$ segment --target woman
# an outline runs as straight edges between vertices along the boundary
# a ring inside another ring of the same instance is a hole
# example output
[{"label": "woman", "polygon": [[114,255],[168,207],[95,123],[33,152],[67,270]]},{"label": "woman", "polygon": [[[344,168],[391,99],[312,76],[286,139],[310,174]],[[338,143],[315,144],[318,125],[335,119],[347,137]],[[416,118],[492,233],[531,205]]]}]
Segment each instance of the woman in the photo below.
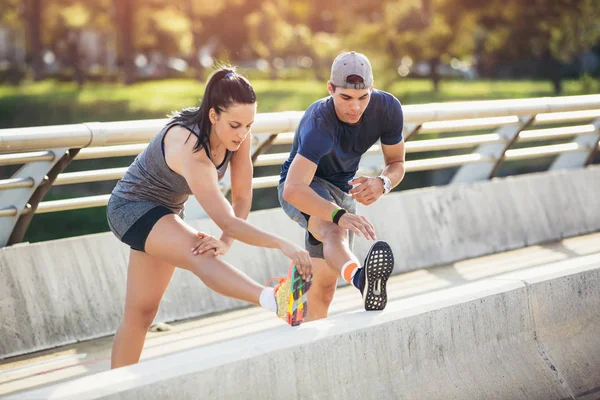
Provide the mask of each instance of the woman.
[{"label": "woman", "polygon": [[[204,96],[199,108],[187,109],[175,115],[135,160],[113,191],[107,207],[107,217],[110,228],[119,239],[131,247],[129,262],[124,317],[115,335],[110,366],[114,368],[138,362],[147,331],[154,319],[161,300],[176,266],[193,272],[211,289],[218,293],[269,309],[292,325],[299,325],[306,313],[305,292],[309,289],[311,269],[308,252],[284,239],[256,228],[245,221],[250,210],[252,193],[251,137],[249,133],[256,114],[256,95],[247,79],[235,73],[233,69],[220,69],[213,74],[207,84]],[[255,246],[278,248],[295,263],[288,280],[281,280],[277,288],[263,287],[218,257],[229,250],[234,238]],[[184,204],[190,194],[194,195],[207,214],[224,231],[220,239],[196,231],[182,220]],[[231,163],[232,206],[227,202],[217,184],[225,172]]]}]

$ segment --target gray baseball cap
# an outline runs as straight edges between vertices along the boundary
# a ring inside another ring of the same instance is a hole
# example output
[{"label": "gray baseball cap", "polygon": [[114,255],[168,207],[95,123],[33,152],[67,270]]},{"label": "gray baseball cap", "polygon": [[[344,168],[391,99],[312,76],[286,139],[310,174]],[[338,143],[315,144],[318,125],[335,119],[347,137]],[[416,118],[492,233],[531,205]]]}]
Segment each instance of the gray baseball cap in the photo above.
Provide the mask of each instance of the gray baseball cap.
[{"label": "gray baseball cap", "polygon": [[[370,87],[373,82],[373,75],[371,65],[367,57],[363,54],[352,51],[348,52],[342,53],[336,57],[332,64],[331,71],[330,82],[337,87],[356,89],[365,89]],[[364,82],[363,84],[351,84],[346,82],[349,75],[356,75],[362,78]]]}]

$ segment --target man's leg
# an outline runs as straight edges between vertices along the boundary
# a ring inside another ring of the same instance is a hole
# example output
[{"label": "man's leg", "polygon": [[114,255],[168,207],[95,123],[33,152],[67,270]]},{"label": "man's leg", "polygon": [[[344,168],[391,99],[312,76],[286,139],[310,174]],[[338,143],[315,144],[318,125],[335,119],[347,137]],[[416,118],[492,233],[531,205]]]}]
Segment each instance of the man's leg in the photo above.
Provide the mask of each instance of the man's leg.
[{"label": "man's leg", "polygon": [[341,228],[332,222],[324,221],[314,217],[310,217],[308,223],[308,230],[316,240],[322,242],[323,250],[323,255],[328,264],[339,277],[343,267],[347,262],[356,258],[346,244],[348,234],[347,230]]},{"label": "man's leg", "polygon": [[339,274],[322,258],[312,258],[313,274],[311,290],[308,293],[308,312],[305,321],[311,321],[327,317],[330,304],[333,298],[336,288]]},{"label": "man's leg", "polygon": [[[306,247],[312,257],[313,265],[312,287],[308,294],[308,313],[305,320],[313,320],[327,317],[329,307],[336,289],[337,277],[341,276],[347,282],[360,290],[363,298],[363,302],[366,310],[381,310],[385,307],[387,300],[385,285],[393,267],[393,257],[388,245],[384,242],[378,242],[373,245],[365,261],[365,266],[374,267],[368,269],[371,274],[365,274],[358,261],[346,243],[348,232],[332,222],[326,221],[304,214],[282,198],[284,183],[278,186],[279,200],[285,213],[292,219],[311,234],[312,238],[307,236]],[[315,178],[311,184],[311,188],[323,198],[339,205],[350,212],[354,213],[356,205],[351,196],[325,182]],[[352,233],[350,233],[350,245],[352,241]],[[367,291],[362,290],[367,286]]]},{"label": "man's leg", "polygon": [[[383,310],[387,303],[387,294],[386,283],[393,270],[394,262],[393,255],[388,244],[382,241],[375,242],[367,254],[363,268],[345,243],[348,232],[332,222],[324,221],[314,217],[310,217],[308,223],[308,230],[315,239],[322,242],[323,257],[336,275],[342,277],[346,282],[360,290],[363,300],[363,304],[366,310]],[[333,295],[332,291],[321,288],[317,288],[313,294],[315,298],[327,299],[329,295]],[[321,312],[321,319],[327,315]],[[328,283],[332,281],[324,279]],[[326,303],[321,301],[322,305]]]},{"label": "man's leg", "polygon": [[307,248],[311,254],[313,265],[313,274],[311,290],[308,294],[308,314],[306,320],[310,321],[327,317],[329,308],[335,292],[338,278],[341,274],[342,268],[350,260],[356,260],[354,264],[358,267],[358,262],[346,244],[348,232],[332,223],[320,220],[311,216],[308,220],[308,231],[314,236],[308,240]]}]

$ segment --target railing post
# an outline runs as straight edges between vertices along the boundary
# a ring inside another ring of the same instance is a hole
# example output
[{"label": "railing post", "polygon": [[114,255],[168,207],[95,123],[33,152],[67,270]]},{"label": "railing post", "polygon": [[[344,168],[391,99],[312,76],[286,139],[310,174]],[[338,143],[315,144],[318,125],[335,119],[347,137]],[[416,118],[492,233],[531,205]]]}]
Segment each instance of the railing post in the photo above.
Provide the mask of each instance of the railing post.
[{"label": "railing post", "polygon": [[549,169],[552,170],[565,169],[582,168],[591,162],[600,141],[600,119],[597,119],[591,123],[595,128],[594,133],[588,133],[576,136],[572,141],[586,150],[561,154],[555,159]]},{"label": "railing post", "polygon": [[456,173],[451,180],[450,184],[461,183],[465,183],[490,179],[496,174],[502,162],[505,153],[518,139],[519,134],[534,121],[535,116],[519,117],[519,122],[515,125],[510,125],[499,128],[496,132],[504,141],[500,143],[491,143],[478,146],[474,153],[478,153],[487,158],[490,157],[496,161],[485,162],[463,165]]},{"label": "railing post", "polygon": [[[51,182],[55,179],[59,172],[63,170],[66,165],[62,165],[65,161],[65,157],[68,158],[67,165],[71,158],[67,148],[60,148],[50,150],[55,156],[52,161],[42,161],[29,163],[25,165],[14,174],[12,178],[30,178],[33,182],[32,187],[8,190],[0,192],[0,208],[15,208],[15,213],[13,216],[0,218],[0,247],[20,242],[40,200],[51,186]],[[23,210],[29,205],[31,209],[27,215],[22,215]]]}]

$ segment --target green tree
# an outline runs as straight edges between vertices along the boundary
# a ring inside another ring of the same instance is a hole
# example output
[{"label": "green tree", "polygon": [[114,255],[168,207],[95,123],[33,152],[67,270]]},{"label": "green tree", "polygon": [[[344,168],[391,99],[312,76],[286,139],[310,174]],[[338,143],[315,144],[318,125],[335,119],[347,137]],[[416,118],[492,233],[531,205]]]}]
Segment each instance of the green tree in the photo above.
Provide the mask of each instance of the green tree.
[{"label": "green tree", "polygon": [[[549,51],[556,60],[568,63],[579,59],[580,75],[583,79],[585,74],[583,58],[586,52],[590,51],[600,41],[600,0],[564,0],[561,8],[557,6],[562,2],[551,2],[539,0],[545,6],[553,5],[557,13],[551,18],[540,23],[540,30],[547,34]],[[590,81],[584,79],[585,85]]]},{"label": "green tree", "polygon": [[[14,31],[23,27],[25,22],[23,16],[24,10],[22,6],[22,2],[18,0],[5,0],[0,3],[0,26],[8,29],[10,33],[14,32]],[[11,42],[15,39],[11,37]]]},{"label": "green tree", "polygon": [[268,61],[272,80],[278,78],[278,69],[282,67],[277,65],[277,61],[281,56],[283,51],[292,44],[293,36],[293,27],[288,20],[288,4],[287,0],[268,0],[263,2],[259,7],[245,18],[245,22],[248,28],[249,36],[249,45],[258,56]]},{"label": "green tree", "polygon": [[12,52],[6,55],[9,63],[7,70],[3,72],[3,79],[13,84],[18,84],[23,78],[24,74],[18,65],[18,58],[17,47],[25,45],[25,43],[19,43],[19,37],[18,32],[22,30],[26,23],[24,16],[24,10],[22,6],[22,2],[18,0],[6,0],[0,3],[0,27],[4,27],[7,31],[8,35],[8,40],[11,45]]},{"label": "green tree", "polygon": [[43,9],[42,0],[24,0],[25,8],[25,15],[27,22],[27,33],[26,37],[27,45],[27,59],[30,60],[34,78],[35,81],[42,79],[43,64],[42,53],[42,38],[41,33]]},{"label": "green tree", "polygon": [[258,56],[268,61],[272,79],[278,79],[278,70],[283,66],[278,64],[278,60],[282,60],[289,56],[298,57],[305,55],[312,55],[312,35],[310,29],[304,24],[300,22],[306,15],[306,8],[301,8],[297,2],[294,10],[290,6],[288,0],[271,0],[262,2],[256,10],[248,15],[245,19],[249,34],[249,45]]},{"label": "green tree", "polygon": [[328,75],[332,61],[337,54],[341,52],[344,47],[340,36],[331,33],[320,31],[322,32],[311,33],[309,43],[310,52],[309,54],[313,61],[313,69],[315,72],[316,78],[320,81],[325,81],[329,79],[329,75]]},{"label": "green tree", "polygon": [[110,37],[113,30],[112,22],[110,14],[111,10],[111,0],[96,0],[92,2],[86,2],[75,0],[45,0],[42,20],[40,25],[41,39],[41,49],[37,52],[41,55],[42,49],[46,48],[52,50],[62,64],[71,68],[75,79],[80,86],[84,84],[86,77],[87,66],[84,58],[85,50],[82,43],[82,39],[84,31],[91,31],[104,37]]},{"label": "green tree", "polygon": [[191,64],[196,72],[196,79],[202,80],[204,65],[201,63],[200,56],[201,47],[205,40],[209,39],[210,35],[207,35],[206,28],[206,23],[209,18],[213,18],[225,9],[225,3],[223,0],[186,0],[185,8],[189,21],[192,36],[191,47]]},{"label": "green tree", "polygon": [[480,5],[472,0],[391,0],[381,4],[379,9],[372,7],[358,12],[363,15],[371,15],[371,19],[352,27],[352,34],[345,41],[355,47],[361,47],[382,55],[379,61],[388,71],[392,71],[393,80],[397,77],[396,70],[401,59],[406,57],[416,61],[426,61],[429,65],[430,74],[435,92],[439,90],[440,75],[437,70],[442,62],[449,62],[452,58],[470,56],[475,46],[474,34],[477,26],[477,11]]},{"label": "green tree", "polygon": [[440,76],[438,72],[439,67],[442,62],[449,63],[451,59],[469,57],[475,48],[475,33],[477,25],[477,13],[479,5],[468,1],[450,0],[433,0],[424,3],[420,0],[401,1],[402,7],[397,3],[387,2],[385,9],[385,26],[396,32],[396,36],[387,35],[387,50],[397,57],[407,55],[414,60],[423,60],[429,62],[430,75],[435,92],[439,91]]},{"label": "green tree", "polygon": [[14,28],[22,26],[20,14],[21,13],[20,6],[22,4],[21,0],[5,0],[0,3],[0,25]]},{"label": "green tree", "polygon": [[480,19],[482,47],[486,53],[497,59],[510,60],[537,60],[544,65],[542,75],[552,79],[556,95],[562,92],[561,74],[561,63],[570,63],[582,57],[585,52],[591,50],[600,38],[600,0],[533,0],[527,3],[516,0],[494,0],[489,2]]}]

